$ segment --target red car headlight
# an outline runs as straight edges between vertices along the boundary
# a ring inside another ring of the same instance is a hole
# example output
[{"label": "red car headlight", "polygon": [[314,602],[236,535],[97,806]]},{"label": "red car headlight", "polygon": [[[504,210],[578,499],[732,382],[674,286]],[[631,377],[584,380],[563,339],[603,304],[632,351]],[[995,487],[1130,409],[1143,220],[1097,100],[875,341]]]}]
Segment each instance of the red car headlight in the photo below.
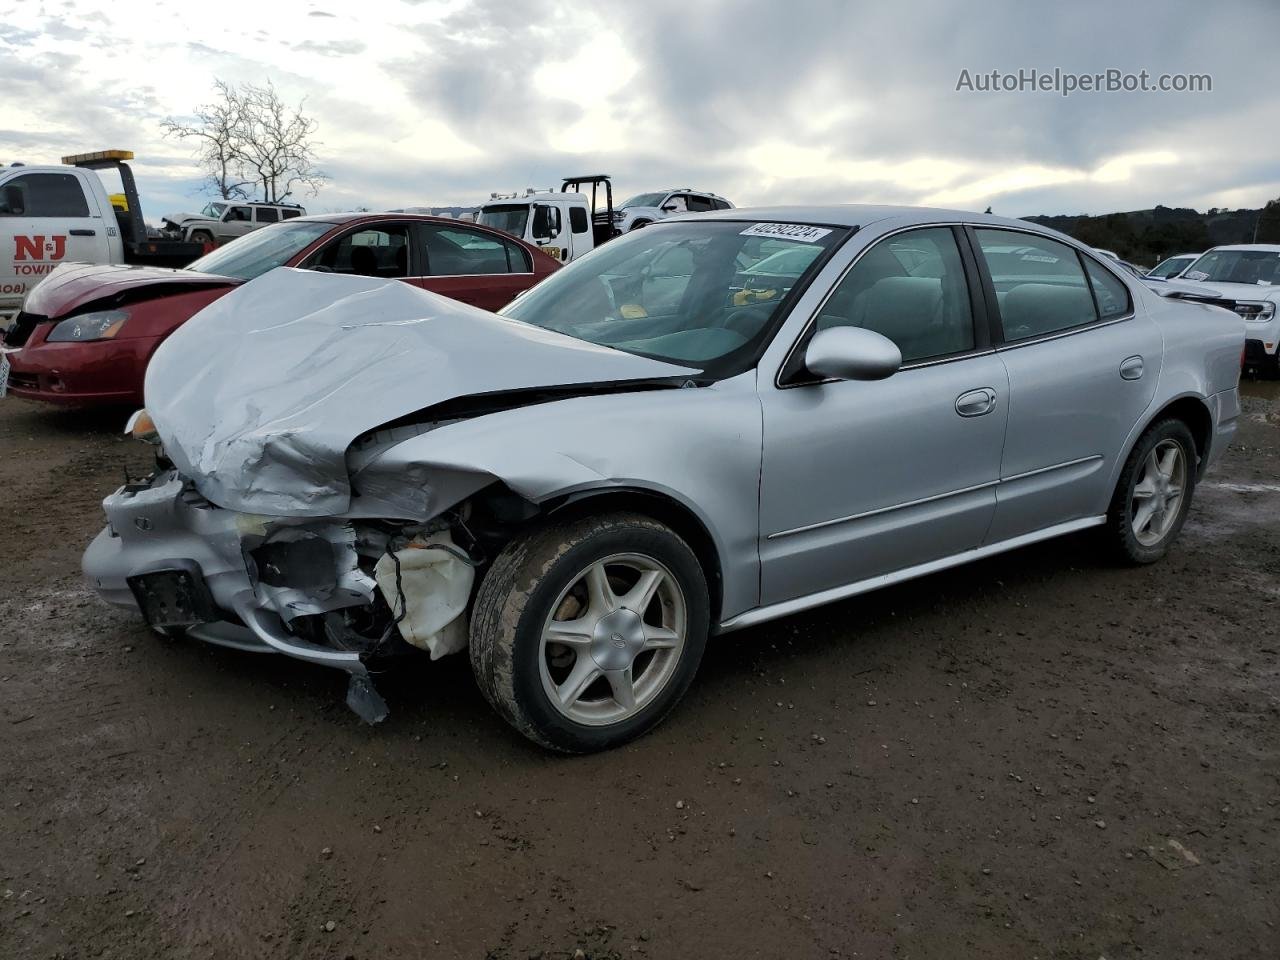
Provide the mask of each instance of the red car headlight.
[{"label": "red car headlight", "polygon": [[114,338],[129,317],[127,312],[119,310],[106,310],[86,313],[71,317],[60,322],[52,329],[46,339],[50,342],[84,342],[109,339]]}]

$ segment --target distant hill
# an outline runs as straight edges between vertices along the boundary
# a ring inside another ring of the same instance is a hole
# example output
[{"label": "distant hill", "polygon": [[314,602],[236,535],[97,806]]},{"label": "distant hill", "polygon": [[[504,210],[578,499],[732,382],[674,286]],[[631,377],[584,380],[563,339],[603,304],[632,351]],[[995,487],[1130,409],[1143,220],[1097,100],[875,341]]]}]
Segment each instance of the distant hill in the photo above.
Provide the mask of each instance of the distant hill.
[{"label": "distant hill", "polygon": [[1173,208],[1158,206],[1152,209],[1092,216],[1081,215],[1027,216],[1022,219],[1056,229],[1092,246],[1112,250],[1122,258],[1144,266],[1151,266],[1168,255],[1187,252],[1195,253],[1216,245],[1253,242],[1258,227],[1257,242],[1280,242],[1280,204],[1272,201],[1266,208],[1229,210],[1213,208],[1204,213],[1188,208]]}]

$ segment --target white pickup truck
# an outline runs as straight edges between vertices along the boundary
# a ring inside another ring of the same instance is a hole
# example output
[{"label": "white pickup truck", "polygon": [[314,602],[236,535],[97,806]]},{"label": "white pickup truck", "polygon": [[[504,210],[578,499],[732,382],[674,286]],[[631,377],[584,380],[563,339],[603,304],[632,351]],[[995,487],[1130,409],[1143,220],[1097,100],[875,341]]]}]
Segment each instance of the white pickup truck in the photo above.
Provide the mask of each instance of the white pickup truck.
[{"label": "white pickup truck", "polygon": [[586,175],[566,178],[559,191],[529,189],[523,194],[491,194],[490,200],[480,207],[478,221],[536,245],[546,253],[562,262],[573,260],[615,237],[677,213],[698,212],[732,208],[733,204],[718,195],[681,188],[637,195],[616,208],[613,203],[611,180],[608,175]]},{"label": "white pickup truck", "polygon": [[[132,172],[125,161],[134,158],[131,151],[114,150],[63,157],[62,165],[32,166],[17,165],[0,169],[0,328],[20,309],[26,293],[61,262],[80,262],[96,264],[142,263],[159,266],[183,266],[203,254],[204,246],[149,231],[144,222]],[[116,169],[123,191],[115,205],[97,170]]]}]

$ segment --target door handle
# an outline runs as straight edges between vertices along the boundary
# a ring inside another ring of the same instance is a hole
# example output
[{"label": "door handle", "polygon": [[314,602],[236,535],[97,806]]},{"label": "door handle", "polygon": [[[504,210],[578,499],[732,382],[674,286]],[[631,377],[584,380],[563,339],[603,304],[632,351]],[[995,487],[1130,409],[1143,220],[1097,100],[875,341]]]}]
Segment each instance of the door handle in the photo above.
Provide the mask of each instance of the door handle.
[{"label": "door handle", "polygon": [[1138,380],[1143,376],[1144,368],[1144,362],[1143,357],[1139,355],[1135,355],[1123,360],[1119,368],[1120,376],[1126,380]]},{"label": "door handle", "polygon": [[73,236],[96,236],[96,231],[91,229],[69,229],[69,234]]},{"label": "door handle", "polygon": [[996,396],[995,391],[990,388],[979,388],[967,392],[959,396],[955,402],[956,412],[963,417],[978,417],[989,413],[995,408]]}]

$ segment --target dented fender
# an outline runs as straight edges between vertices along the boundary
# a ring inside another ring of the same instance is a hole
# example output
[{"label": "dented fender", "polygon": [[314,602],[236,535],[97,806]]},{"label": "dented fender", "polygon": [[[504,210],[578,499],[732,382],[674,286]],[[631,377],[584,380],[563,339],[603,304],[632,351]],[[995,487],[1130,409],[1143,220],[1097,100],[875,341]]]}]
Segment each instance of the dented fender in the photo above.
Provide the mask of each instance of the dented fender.
[{"label": "dented fender", "polygon": [[440,513],[496,480],[536,505],[588,490],[641,490],[673,501],[700,520],[715,545],[723,576],[723,617],[728,617],[758,604],[759,570],[757,505],[762,444],[762,416],[753,371],[704,387],[574,398],[493,413],[431,429],[388,448],[352,475],[352,486],[361,494],[352,501],[364,511],[363,498],[373,493],[384,503],[392,500]]}]

